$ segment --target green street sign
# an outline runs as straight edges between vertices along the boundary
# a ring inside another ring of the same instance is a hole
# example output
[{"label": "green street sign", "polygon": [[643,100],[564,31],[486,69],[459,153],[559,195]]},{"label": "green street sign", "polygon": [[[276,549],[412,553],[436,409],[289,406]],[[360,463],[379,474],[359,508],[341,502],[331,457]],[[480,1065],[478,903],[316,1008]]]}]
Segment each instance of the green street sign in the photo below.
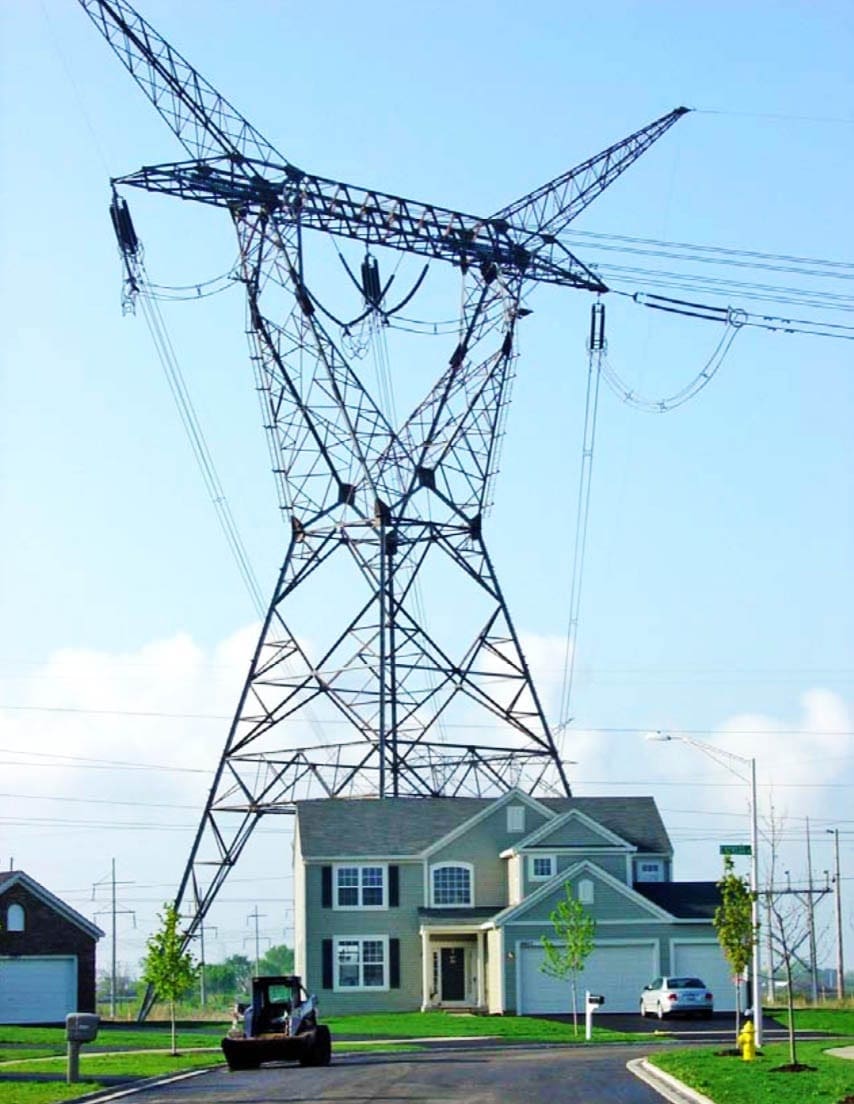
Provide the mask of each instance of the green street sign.
[{"label": "green street sign", "polygon": [[719,846],[719,853],[722,855],[751,855],[751,846],[748,844],[723,844]]}]

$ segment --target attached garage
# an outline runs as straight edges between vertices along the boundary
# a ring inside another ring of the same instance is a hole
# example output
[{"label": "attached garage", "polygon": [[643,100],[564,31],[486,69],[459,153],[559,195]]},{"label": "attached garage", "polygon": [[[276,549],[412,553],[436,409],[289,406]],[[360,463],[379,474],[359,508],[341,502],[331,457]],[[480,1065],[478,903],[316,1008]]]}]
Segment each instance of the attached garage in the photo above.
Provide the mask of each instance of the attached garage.
[{"label": "attached garage", "polygon": [[77,959],[73,956],[35,956],[10,959],[0,958],[0,1023],[39,1023],[63,1021],[68,1012],[77,1006]]},{"label": "attached garage", "polygon": [[[734,1011],[736,1004],[735,986],[732,977],[732,969],[729,965],[718,942],[690,940],[671,940],[671,974],[676,975],[695,975],[703,981],[714,995],[714,1004],[716,1011]],[[744,987],[741,986],[741,1006],[744,1007]]]},{"label": "attached garage", "polygon": [[[605,997],[603,1012],[632,1012],[637,1010],[640,991],[659,971],[658,943],[656,939],[614,941],[598,940],[577,981],[579,1010],[583,1010],[584,991],[588,989]],[[517,957],[518,1014],[553,1014],[571,1012],[571,989],[569,981],[548,976],[540,969],[544,957],[542,947],[537,943],[524,943],[519,945]]]}]

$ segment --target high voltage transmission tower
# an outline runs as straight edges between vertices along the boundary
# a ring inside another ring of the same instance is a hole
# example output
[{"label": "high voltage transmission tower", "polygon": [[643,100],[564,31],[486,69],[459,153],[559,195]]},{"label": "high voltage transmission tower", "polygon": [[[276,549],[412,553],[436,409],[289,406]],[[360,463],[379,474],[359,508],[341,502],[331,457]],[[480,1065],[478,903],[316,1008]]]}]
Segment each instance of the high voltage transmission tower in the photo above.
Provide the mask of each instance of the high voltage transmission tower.
[{"label": "high voltage transmission tower", "polygon": [[[83,7],[183,146],[190,159],[146,168],[114,180],[113,216],[132,292],[141,279],[140,247],[125,203],[115,190],[126,185],[223,208],[233,221],[239,245],[239,275],[247,295],[251,353],[289,536],[281,569],[177,896],[193,935],[261,817],[304,797],[481,795],[520,786],[530,792],[570,794],[569,783],[486,546],[483,525],[517,353],[516,332],[524,294],[539,282],[601,294],[608,288],[566,245],[564,232],[574,218],[671,127],[688,109],[678,108],[494,214],[476,216],[312,175],[289,162],[124,0],[80,0]],[[369,250],[379,246],[453,264],[463,278],[462,308],[438,380],[400,425],[395,425],[349,361],[308,282],[304,260],[312,232],[353,239],[366,247],[362,287],[367,311],[383,312],[383,291]],[[448,740],[447,728],[476,718],[491,732],[484,743]],[[428,628],[427,612],[439,586],[454,601],[454,616]]]}]

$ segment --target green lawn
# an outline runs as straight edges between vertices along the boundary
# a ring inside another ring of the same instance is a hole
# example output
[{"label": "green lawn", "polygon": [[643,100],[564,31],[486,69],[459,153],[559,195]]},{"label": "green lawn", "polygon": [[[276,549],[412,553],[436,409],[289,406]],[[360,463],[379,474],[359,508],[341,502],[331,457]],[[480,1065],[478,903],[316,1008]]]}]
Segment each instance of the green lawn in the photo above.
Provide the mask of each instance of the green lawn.
[{"label": "green lawn", "polygon": [[[485,1036],[519,1042],[584,1043],[584,1018],[580,1015],[577,1036],[573,1031],[572,1023],[527,1017],[452,1015],[440,1012],[418,1012],[401,1014],[378,1013],[359,1016],[354,1015],[324,1018],[334,1039],[353,1038],[394,1038],[398,1039],[451,1037],[458,1038]],[[633,1033],[624,1033],[596,1027],[594,1019],[594,1042],[635,1041],[642,1036]]]},{"label": "green lawn", "polygon": [[[66,1054],[65,1027],[34,1027],[1,1025],[0,1030],[0,1062],[23,1058]],[[84,1049],[84,1053],[102,1049],[119,1050],[141,1050],[171,1048],[170,1028],[164,1025],[126,1027],[122,1025],[102,1024],[96,1041]],[[216,1046],[230,1026],[230,1022],[219,1024],[213,1024],[206,1030],[193,1025],[186,1027],[178,1026],[177,1045],[179,1049]]]},{"label": "green lawn", "polygon": [[0,1100],[5,1104],[57,1104],[62,1101],[70,1100],[97,1091],[104,1086],[95,1082],[80,1082],[75,1085],[67,1085],[59,1083],[4,1083],[0,1082]]},{"label": "green lawn", "polygon": [[852,1044],[850,1038],[837,1041],[798,1042],[798,1063],[816,1067],[813,1071],[795,1073],[772,1072],[774,1067],[789,1064],[787,1044],[773,1044],[763,1047],[762,1055],[753,1062],[745,1062],[736,1057],[718,1055],[713,1048],[660,1051],[650,1057],[650,1063],[664,1070],[721,1104],[839,1104],[854,1092],[854,1062],[826,1055],[824,1051],[830,1046]]},{"label": "green lawn", "polygon": [[[854,1008],[834,1009],[817,1009],[797,1008],[795,1012],[795,1025],[796,1031],[823,1031],[838,1035],[847,1035],[854,1036]],[[772,1015],[781,1025],[786,1026],[788,1022],[786,1009],[775,1008],[765,1013]]]}]

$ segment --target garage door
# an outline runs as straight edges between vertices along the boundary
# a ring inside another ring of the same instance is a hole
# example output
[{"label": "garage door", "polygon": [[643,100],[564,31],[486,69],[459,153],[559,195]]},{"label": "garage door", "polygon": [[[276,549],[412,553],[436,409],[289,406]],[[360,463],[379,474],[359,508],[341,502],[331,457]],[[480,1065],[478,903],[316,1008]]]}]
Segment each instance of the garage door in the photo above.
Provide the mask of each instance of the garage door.
[{"label": "garage door", "polygon": [[77,1004],[77,977],[76,960],[73,956],[65,957],[34,956],[0,960],[0,1023],[20,1023],[63,1022],[67,1013],[75,1011]]},{"label": "garage door", "polygon": [[[655,940],[615,944],[597,943],[577,981],[579,1010],[583,1010],[584,990],[588,990],[605,995],[604,1012],[628,1012],[637,1010],[640,991],[655,975],[658,966]],[[519,956],[519,1012],[530,1014],[566,1013],[571,1011],[572,1003],[570,981],[550,977],[540,970],[544,955],[540,944],[522,944]]]},{"label": "garage door", "polygon": [[[673,974],[692,974],[702,979],[714,995],[714,1003],[716,1011],[734,1011],[736,999],[731,969],[718,943],[695,943],[673,941],[672,948]],[[744,1008],[744,992],[742,986],[741,1005]]]}]

